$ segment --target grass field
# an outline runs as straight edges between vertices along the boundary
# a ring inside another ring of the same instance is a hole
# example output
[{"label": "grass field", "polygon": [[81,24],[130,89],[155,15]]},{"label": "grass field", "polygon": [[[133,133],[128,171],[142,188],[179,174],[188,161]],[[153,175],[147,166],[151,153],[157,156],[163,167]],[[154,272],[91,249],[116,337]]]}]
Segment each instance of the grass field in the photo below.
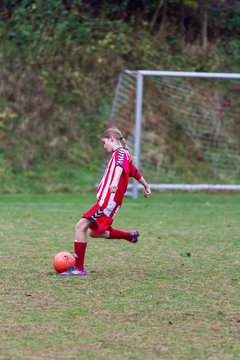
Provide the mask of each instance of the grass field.
[{"label": "grass field", "polygon": [[126,199],[123,207],[115,220],[116,227],[132,230],[138,228],[142,235],[140,242],[135,245],[122,240],[90,239],[86,255],[86,268],[89,274],[83,278],[61,278],[54,271],[51,264],[53,256],[58,252],[65,250],[72,251],[75,224],[83,212],[95,202],[95,194],[84,195],[61,194],[55,195],[0,195],[1,284],[1,359],[140,359],[180,359],[225,360],[240,359],[240,257],[240,194],[228,193],[154,193],[148,201],[142,198],[136,200]]}]

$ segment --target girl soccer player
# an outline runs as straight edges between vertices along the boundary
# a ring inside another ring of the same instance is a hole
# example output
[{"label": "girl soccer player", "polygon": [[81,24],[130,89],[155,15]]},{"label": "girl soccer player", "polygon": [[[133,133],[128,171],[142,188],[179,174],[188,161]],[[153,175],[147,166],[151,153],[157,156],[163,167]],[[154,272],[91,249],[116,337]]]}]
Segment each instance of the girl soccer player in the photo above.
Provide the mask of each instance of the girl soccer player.
[{"label": "girl soccer player", "polygon": [[76,262],[74,267],[60,274],[63,276],[83,276],[87,274],[84,268],[84,261],[87,244],[87,230],[91,237],[97,238],[114,239],[124,239],[132,243],[136,243],[140,235],[138,231],[127,232],[113,228],[112,225],[114,217],[121,207],[124,195],[127,189],[129,177],[135,178],[143,187],[143,193],[146,198],[151,194],[150,187],[141,174],[136,168],[133,163],[125,140],[120,130],[114,127],[108,129],[102,134],[101,139],[105,150],[112,155],[104,175],[97,189],[97,202],[92,208],[82,215],[82,217],[76,226],[76,239],[74,243],[74,247]]}]

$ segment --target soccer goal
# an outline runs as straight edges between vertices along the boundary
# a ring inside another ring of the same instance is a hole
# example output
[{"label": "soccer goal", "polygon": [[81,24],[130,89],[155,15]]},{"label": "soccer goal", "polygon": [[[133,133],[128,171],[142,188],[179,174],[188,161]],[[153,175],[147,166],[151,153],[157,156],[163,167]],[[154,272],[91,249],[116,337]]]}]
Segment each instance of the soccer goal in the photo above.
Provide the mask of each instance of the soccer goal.
[{"label": "soccer goal", "polygon": [[[183,72],[141,70],[137,71],[125,70],[120,74],[113,103],[110,119],[110,124],[119,127],[124,133],[135,159],[136,166],[141,170],[153,189],[165,190],[169,189],[190,190],[240,190],[240,74],[227,73]],[[129,187],[128,196],[138,197],[139,185],[134,181]]]}]

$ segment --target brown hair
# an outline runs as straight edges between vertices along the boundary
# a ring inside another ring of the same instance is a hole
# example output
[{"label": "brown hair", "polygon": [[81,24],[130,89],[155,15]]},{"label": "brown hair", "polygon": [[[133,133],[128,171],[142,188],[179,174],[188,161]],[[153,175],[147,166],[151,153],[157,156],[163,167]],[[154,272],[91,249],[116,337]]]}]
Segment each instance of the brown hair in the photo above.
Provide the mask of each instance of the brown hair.
[{"label": "brown hair", "polygon": [[121,132],[118,128],[114,127],[111,127],[106,130],[105,130],[101,136],[102,140],[104,138],[110,138],[112,136],[121,143],[122,147],[128,151],[129,152],[130,152],[125,139]]}]

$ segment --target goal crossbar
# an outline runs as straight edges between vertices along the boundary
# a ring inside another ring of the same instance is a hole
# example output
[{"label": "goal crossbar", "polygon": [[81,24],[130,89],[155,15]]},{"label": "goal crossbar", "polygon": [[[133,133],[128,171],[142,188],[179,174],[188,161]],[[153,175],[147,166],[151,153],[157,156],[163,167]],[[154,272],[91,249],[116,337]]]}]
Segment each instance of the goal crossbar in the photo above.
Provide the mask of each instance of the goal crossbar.
[{"label": "goal crossbar", "polygon": [[172,77],[193,78],[206,78],[225,79],[240,79],[240,73],[227,73],[207,72],[192,72],[172,71],[164,71],[144,70],[138,70],[136,71],[128,70],[123,71],[127,74],[135,74],[135,75],[139,74],[143,76],[151,76]]}]

